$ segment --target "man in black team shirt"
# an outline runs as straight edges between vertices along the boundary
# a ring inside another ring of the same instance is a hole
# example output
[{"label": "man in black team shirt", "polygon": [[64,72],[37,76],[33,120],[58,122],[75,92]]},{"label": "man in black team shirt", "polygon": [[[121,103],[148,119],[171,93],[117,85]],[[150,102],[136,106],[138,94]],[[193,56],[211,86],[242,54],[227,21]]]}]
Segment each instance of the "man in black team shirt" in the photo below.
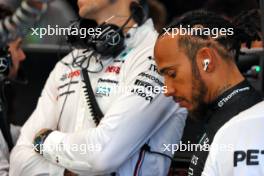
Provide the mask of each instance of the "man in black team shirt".
[{"label": "man in black team shirt", "polygon": [[228,21],[213,13],[202,11],[194,11],[186,14],[162,33],[156,43],[155,50],[155,56],[159,71],[165,78],[165,84],[167,87],[167,96],[172,96],[174,100],[184,107],[188,108],[190,117],[204,121],[204,132],[200,139],[199,143],[201,147],[194,152],[189,168],[188,175],[200,176],[202,174],[208,154],[208,147],[213,141],[214,137],[218,130],[234,116],[258,103],[262,100],[261,96],[250,85],[241,74],[235,63],[235,59],[242,43],[258,38],[257,33],[252,32],[249,34],[234,26]]}]

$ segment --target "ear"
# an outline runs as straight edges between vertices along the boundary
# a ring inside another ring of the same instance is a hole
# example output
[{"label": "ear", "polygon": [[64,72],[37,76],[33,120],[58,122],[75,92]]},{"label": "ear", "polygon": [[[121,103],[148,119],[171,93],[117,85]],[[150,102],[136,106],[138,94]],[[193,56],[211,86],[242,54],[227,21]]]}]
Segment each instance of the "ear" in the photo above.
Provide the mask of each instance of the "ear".
[{"label": "ear", "polygon": [[216,60],[214,59],[216,59],[212,49],[211,49],[207,47],[202,47],[204,48],[199,49],[196,56],[196,62],[198,67],[200,71],[200,73],[205,72],[210,73],[214,71],[215,70],[215,66]]}]

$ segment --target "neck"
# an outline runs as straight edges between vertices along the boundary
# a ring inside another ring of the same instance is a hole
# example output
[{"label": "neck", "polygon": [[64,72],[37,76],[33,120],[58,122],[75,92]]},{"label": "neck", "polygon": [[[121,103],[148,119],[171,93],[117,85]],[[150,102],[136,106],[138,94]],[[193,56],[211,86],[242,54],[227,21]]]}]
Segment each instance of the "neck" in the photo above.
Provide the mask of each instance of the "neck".
[{"label": "neck", "polygon": [[[111,17],[110,15],[110,19],[108,15],[108,17],[109,18],[103,21],[101,21],[101,23],[98,22],[96,23],[101,24],[105,22],[109,24],[113,24],[120,27],[122,26],[124,26],[123,32],[124,31],[125,32],[126,32],[136,24],[134,20],[133,19],[132,17],[127,23],[127,21],[130,17],[131,16],[126,16],[112,15]],[[124,25],[126,22],[126,25],[125,26]]]},{"label": "neck", "polygon": [[[128,19],[131,15],[131,13],[130,9],[126,4],[122,4],[122,1],[118,1],[121,3],[117,3],[119,4],[109,6],[103,10],[101,10],[95,14],[94,13],[93,19],[98,23],[96,24],[101,24],[105,22],[110,23],[116,25],[120,27],[123,26]],[[132,18],[125,27],[129,28],[134,26],[135,22]]]},{"label": "neck", "polygon": [[[210,101],[211,102],[213,101],[223,94],[223,93],[232,88],[241,82],[245,80],[245,79],[240,72],[236,66],[233,66],[235,67],[230,69],[226,69],[229,70],[226,75],[220,75],[220,79],[218,86],[216,86],[212,94]],[[224,82],[223,79],[223,78],[225,78]]]}]

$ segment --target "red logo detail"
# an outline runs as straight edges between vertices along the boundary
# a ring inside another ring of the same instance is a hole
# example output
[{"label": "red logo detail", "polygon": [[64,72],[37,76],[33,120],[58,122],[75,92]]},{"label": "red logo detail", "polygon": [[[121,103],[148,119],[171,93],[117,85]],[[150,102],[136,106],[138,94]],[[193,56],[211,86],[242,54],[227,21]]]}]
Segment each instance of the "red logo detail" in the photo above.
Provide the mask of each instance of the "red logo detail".
[{"label": "red logo detail", "polygon": [[114,71],[114,73],[119,74],[120,72],[120,67],[114,66],[111,66],[107,67],[107,68],[105,72],[113,73]]},{"label": "red logo detail", "polygon": [[78,71],[74,71],[68,74],[67,78],[71,78],[80,76],[80,70],[76,70]]}]

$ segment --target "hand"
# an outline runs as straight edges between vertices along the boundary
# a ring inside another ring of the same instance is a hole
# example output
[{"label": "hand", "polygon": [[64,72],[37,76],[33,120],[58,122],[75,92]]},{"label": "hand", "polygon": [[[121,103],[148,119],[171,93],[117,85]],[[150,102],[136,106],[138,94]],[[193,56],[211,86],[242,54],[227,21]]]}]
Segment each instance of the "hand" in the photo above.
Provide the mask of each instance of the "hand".
[{"label": "hand", "polygon": [[27,1],[29,2],[27,2],[30,6],[39,10],[41,10],[43,7],[43,3],[42,2],[38,2],[30,0]]},{"label": "hand", "polygon": [[65,168],[64,175],[65,176],[77,176],[77,174],[75,174],[70,171],[66,169]]},{"label": "hand", "polygon": [[27,0],[27,3],[34,8],[39,9],[37,10],[42,10],[43,9],[43,5],[44,6],[48,3],[50,3],[54,1],[55,0]]}]

